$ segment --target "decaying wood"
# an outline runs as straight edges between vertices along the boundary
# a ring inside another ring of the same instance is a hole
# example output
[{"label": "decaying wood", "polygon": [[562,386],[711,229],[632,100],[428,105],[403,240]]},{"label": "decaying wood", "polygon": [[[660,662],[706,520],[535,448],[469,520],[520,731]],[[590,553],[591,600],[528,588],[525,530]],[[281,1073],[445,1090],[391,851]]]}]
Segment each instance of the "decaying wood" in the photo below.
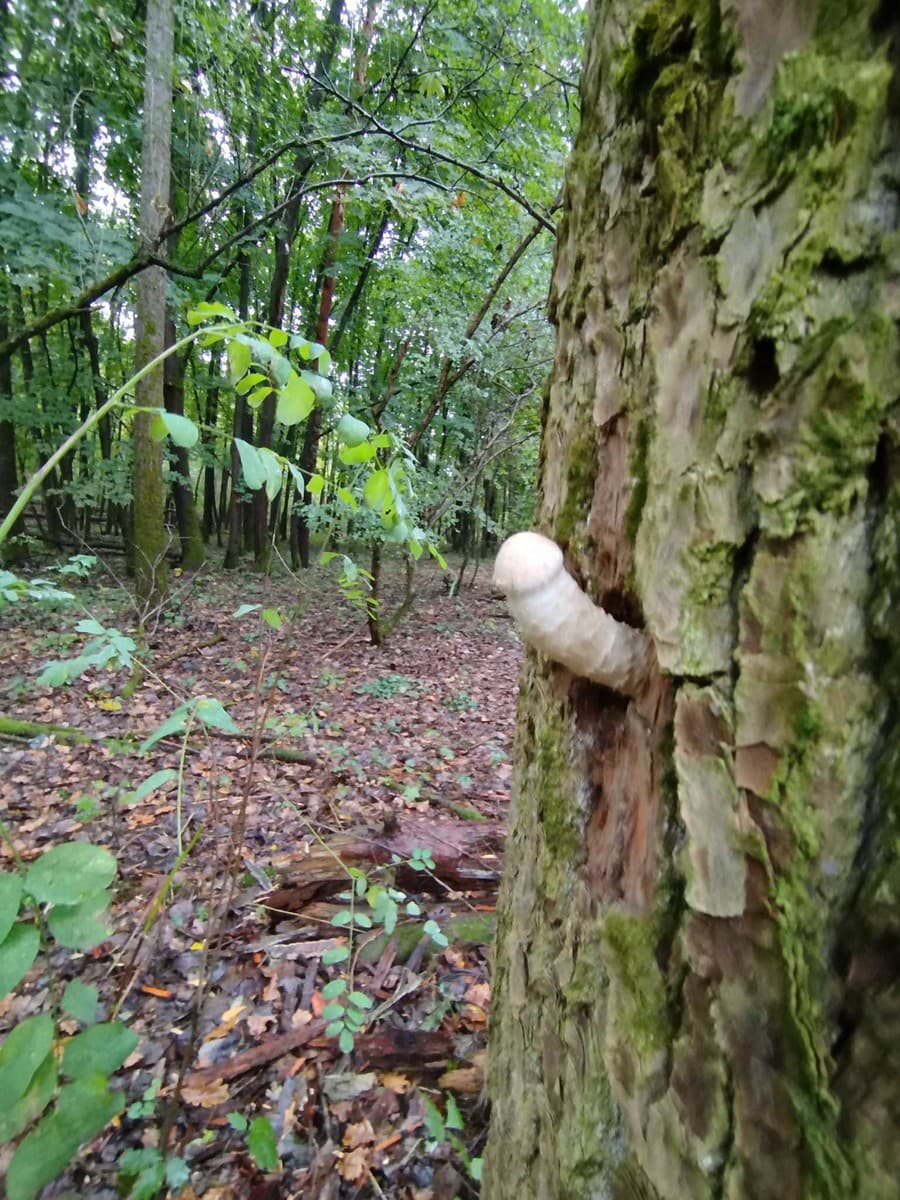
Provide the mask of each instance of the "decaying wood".
[{"label": "decaying wood", "polygon": [[[325,843],[306,846],[302,852],[276,858],[273,863],[280,884],[260,901],[273,910],[296,912],[315,899],[321,899],[348,885],[347,868],[390,864],[395,856],[401,861],[394,866],[396,881],[400,887],[411,890],[443,890],[446,884],[457,890],[473,890],[496,886],[500,869],[500,849],[505,834],[502,822],[437,822],[409,816],[397,832],[373,834],[340,834]],[[416,850],[429,850],[435,864],[435,872],[415,871],[406,864]]]}]

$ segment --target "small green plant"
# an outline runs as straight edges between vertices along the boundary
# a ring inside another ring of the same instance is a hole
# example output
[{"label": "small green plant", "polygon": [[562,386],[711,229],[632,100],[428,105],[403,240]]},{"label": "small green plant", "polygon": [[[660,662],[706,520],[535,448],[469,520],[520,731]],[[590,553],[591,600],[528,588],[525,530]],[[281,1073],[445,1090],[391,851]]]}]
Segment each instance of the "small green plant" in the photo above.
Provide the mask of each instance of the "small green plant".
[{"label": "small green plant", "polygon": [[[125,1107],[121,1092],[110,1089],[110,1078],[137,1046],[137,1035],[120,1021],[97,1022],[98,996],[96,989],[73,979],[50,1010],[27,1018],[15,1026],[0,1046],[0,1144],[22,1136],[10,1160],[6,1178],[7,1200],[30,1200],[64,1170],[81,1145],[93,1138]],[[10,993],[32,968],[41,950],[47,951],[52,944],[78,951],[90,950],[109,936],[106,915],[110,901],[109,887],[117,872],[116,858],[105,849],[86,842],[67,842],[46,851],[26,868],[0,874],[0,999]],[[58,1024],[64,1015],[78,1021],[83,1030],[66,1041]]]},{"label": "small green plant", "polygon": [[242,1113],[232,1112],[227,1117],[229,1125],[239,1133],[246,1133],[248,1150],[256,1166],[262,1171],[272,1171],[278,1168],[280,1161],[275,1133],[269,1120],[263,1116],[257,1116],[250,1122]]},{"label": "small green plant", "polygon": [[453,695],[445,698],[443,701],[444,706],[454,712],[473,711],[478,708],[478,701],[465,690],[461,690]]},{"label": "small green plant", "polygon": [[464,1128],[464,1122],[453,1094],[447,1093],[445,1102],[446,1116],[442,1115],[440,1111],[434,1103],[426,1098],[425,1103],[425,1126],[434,1148],[441,1143],[449,1143],[459,1156],[472,1180],[479,1183],[482,1177],[482,1158],[470,1155],[462,1139],[459,1135]]},{"label": "small green plant", "polygon": [[367,683],[359,685],[355,690],[358,694],[370,695],[380,699],[388,699],[400,694],[416,696],[420,693],[421,688],[417,681],[399,673],[389,673]]},{"label": "small green plant", "polygon": [[86,618],[76,625],[77,633],[92,635],[78,656],[70,659],[46,662],[37,681],[38,686],[57,687],[70,682],[92,668],[117,670],[121,668],[132,669],[137,646],[133,639],[114,628],[106,628],[92,618]]},{"label": "small green plant", "polygon": [[120,1192],[132,1200],[154,1200],[164,1186],[174,1192],[180,1191],[189,1181],[190,1171],[184,1159],[178,1156],[165,1157],[158,1146],[143,1146],[125,1151],[118,1160]]},{"label": "small green plant", "polygon": [[[339,897],[347,902],[347,906],[332,917],[332,925],[348,931],[348,941],[325,951],[321,959],[324,965],[334,965],[352,960],[354,938],[360,934],[382,932],[389,936],[395,931],[402,910],[409,917],[419,917],[422,908],[398,887],[371,881],[359,868],[344,867],[352,882],[351,890]],[[374,1001],[364,992],[354,988],[352,974],[332,979],[322,990],[323,998],[329,1001],[322,1013],[328,1023],[325,1033],[337,1038],[340,1049],[346,1054],[352,1051],[356,1036],[370,1020]],[[436,867],[429,849],[415,849],[409,859],[403,860],[396,855],[392,856],[392,866],[405,865],[416,871],[430,871]],[[423,924],[423,932],[438,946],[446,948],[448,941],[436,921],[428,920]]]}]

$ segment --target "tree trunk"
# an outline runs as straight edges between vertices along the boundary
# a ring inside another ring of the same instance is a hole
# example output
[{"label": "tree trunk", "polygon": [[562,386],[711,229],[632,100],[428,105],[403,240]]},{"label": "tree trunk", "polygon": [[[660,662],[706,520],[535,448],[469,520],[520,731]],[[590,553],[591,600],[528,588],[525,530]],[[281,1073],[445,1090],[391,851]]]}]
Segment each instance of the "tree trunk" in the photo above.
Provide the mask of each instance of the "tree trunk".
[{"label": "tree trunk", "polygon": [[[293,165],[293,176],[288,185],[288,198],[275,239],[275,264],[269,294],[268,323],[274,328],[280,328],[283,321],[286,290],[290,271],[291,251],[297,231],[306,177],[315,160],[315,155],[307,146],[298,152]],[[320,81],[328,76],[337,46],[344,0],[330,0],[313,78]],[[268,537],[268,501],[265,489],[258,489],[253,495],[255,568],[267,572],[271,553]],[[263,403],[259,412],[256,443],[258,447],[271,447],[275,423],[276,399],[274,391]],[[323,90],[314,86],[307,101],[306,123],[321,104],[325,94]],[[318,405],[309,420],[318,420]]]},{"label": "tree trunk", "polygon": [[[148,0],[146,14],[146,53],[141,198],[141,242],[144,252],[155,247],[166,217],[170,185],[171,87],[173,44],[173,18],[171,0]],[[167,577],[162,444],[152,436],[153,413],[141,412],[135,416],[133,441],[134,461],[134,539],[133,544],[136,600],[144,612],[158,606],[166,595]],[[160,267],[150,267],[137,277],[136,289],[136,368],[141,368],[163,351],[165,345],[166,275]],[[136,386],[136,403],[144,408],[163,407],[163,370],[160,366]]]},{"label": "tree trunk", "polygon": [[582,126],[571,161],[550,302],[559,342],[546,412],[536,524],[564,548],[567,564],[595,601],[651,635],[657,657],[640,698],[621,697],[528,652],[520,702],[514,811],[500,911],[489,1076],[493,1113],[483,1196],[685,1200],[897,1200],[900,1175],[900,863],[900,755],[896,735],[900,689],[900,347],[898,10],[871,0],[849,6],[790,0],[675,3],[610,0],[593,4],[582,89]]},{"label": "tree trunk", "polygon": [[[10,512],[17,498],[18,479],[17,474],[16,434],[15,422],[7,414],[11,414],[13,395],[11,354],[2,354],[0,358],[0,519]],[[5,340],[9,333],[8,312],[4,296],[0,296],[0,340]],[[21,517],[13,529],[13,537],[23,531],[24,523]]]}]

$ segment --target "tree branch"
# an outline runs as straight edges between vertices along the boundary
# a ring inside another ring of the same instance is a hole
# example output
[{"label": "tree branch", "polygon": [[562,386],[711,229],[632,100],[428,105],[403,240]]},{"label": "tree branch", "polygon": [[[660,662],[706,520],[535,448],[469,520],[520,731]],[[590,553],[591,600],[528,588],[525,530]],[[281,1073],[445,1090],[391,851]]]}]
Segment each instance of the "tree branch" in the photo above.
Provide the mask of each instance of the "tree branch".
[{"label": "tree branch", "polygon": [[[362,118],[371,127],[372,131],[388,138],[407,149],[415,151],[433,159],[455,167],[461,171],[501,191],[526,211],[548,231],[556,233],[556,226],[547,216],[534,206],[518,191],[503,181],[483,171],[475,165],[407,137],[388,127],[373,113],[345,94],[327,78],[317,80],[319,85]],[[299,72],[309,78],[309,72],[300,67]]]}]

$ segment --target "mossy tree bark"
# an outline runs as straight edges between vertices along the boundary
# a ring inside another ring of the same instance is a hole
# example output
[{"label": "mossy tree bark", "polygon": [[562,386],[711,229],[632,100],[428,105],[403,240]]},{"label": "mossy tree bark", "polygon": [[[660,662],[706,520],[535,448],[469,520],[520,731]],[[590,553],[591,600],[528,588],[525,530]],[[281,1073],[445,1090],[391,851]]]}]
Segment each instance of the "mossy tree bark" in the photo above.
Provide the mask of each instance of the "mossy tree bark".
[{"label": "mossy tree bark", "polygon": [[550,300],[559,343],[546,405],[537,527],[555,538],[590,594],[617,616],[649,630],[659,659],[642,697],[631,703],[528,654],[520,702],[515,800],[499,924],[489,1084],[493,1108],[485,1197],[612,1197],[618,1200],[897,1200],[900,1176],[900,748],[898,742],[900,559],[900,93],[898,8],[890,2],[818,0],[604,0],[593,5],[583,81],[582,126],[571,161]]},{"label": "mossy tree bark", "polygon": [[[170,181],[171,113],[173,50],[173,17],[171,0],[148,0],[146,14],[146,50],[140,232],[143,251],[158,249],[159,236],[167,217]],[[167,592],[167,535],[164,522],[163,444],[152,435],[154,415],[148,411],[136,414],[133,438],[134,472],[134,511],[133,554],[136,600],[144,613],[161,604]],[[166,277],[163,269],[152,266],[136,277],[136,369],[140,369],[165,349]],[[162,365],[136,385],[136,402],[145,408],[164,407],[164,375]]]}]

